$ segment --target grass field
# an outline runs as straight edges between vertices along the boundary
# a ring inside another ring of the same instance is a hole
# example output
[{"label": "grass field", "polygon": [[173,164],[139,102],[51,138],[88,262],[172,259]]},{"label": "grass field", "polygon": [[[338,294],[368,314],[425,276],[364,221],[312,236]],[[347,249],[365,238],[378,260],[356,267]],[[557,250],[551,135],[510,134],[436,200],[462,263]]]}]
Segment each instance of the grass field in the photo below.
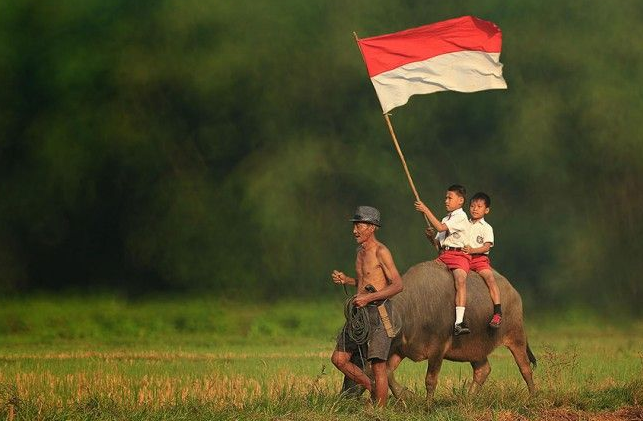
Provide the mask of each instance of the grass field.
[{"label": "grass field", "polygon": [[0,418],[8,420],[87,420],[167,420],[246,419],[289,420],[378,419],[382,420],[549,419],[572,420],[580,419],[643,420],[643,321],[602,320],[577,312],[551,317],[540,315],[526,318],[530,344],[539,362],[534,377],[540,393],[531,399],[509,352],[498,348],[491,357],[492,372],[481,393],[472,397],[465,393],[472,374],[469,364],[444,363],[434,405],[427,410],[423,401],[425,363],[404,362],[398,371],[398,379],[418,395],[405,403],[391,398],[386,409],[366,408],[366,397],[356,400],[337,398],[342,378],[328,360],[334,345],[333,339],[342,322],[341,301],[295,302],[255,305],[204,299],[127,301],[115,298],[35,298],[0,302]]}]

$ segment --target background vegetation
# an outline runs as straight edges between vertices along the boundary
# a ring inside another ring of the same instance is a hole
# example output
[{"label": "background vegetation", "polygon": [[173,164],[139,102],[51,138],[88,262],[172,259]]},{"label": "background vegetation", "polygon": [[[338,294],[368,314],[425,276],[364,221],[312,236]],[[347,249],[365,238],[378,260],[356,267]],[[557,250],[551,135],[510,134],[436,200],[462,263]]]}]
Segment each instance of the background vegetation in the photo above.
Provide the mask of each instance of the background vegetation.
[{"label": "background vegetation", "polygon": [[282,295],[315,297],[335,292],[327,274],[335,267],[351,271],[354,249],[348,219],[357,205],[368,204],[381,208],[384,226],[379,236],[389,245],[401,270],[433,257],[423,236],[423,219],[413,211],[412,198],[392,146],[351,32],[367,37],[467,14],[496,22],[504,33],[503,61],[509,90],[469,94],[445,93],[413,98],[407,106],[394,111],[392,118],[423,200],[440,211],[445,186],[455,182],[490,193],[494,203],[489,220],[496,230],[495,264],[525,296],[543,306],[559,307],[577,303],[641,314],[643,229],[636,215],[643,206],[643,147],[639,127],[642,112],[643,52],[643,4],[635,0],[607,0],[602,2],[466,0],[456,2],[418,1],[389,2],[318,0],[195,1],[7,0],[0,3],[0,288],[4,293],[40,290],[120,291],[131,294],[168,290],[271,298]]}]

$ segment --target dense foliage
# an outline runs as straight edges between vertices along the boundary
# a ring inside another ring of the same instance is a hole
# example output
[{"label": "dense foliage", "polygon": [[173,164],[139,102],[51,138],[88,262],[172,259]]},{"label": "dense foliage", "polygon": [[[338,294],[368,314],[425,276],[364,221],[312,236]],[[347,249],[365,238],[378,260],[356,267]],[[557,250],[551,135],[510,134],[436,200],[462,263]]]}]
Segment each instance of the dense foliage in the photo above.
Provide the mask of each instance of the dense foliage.
[{"label": "dense foliage", "polygon": [[395,110],[392,119],[422,198],[441,214],[444,188],[455,181],[490,194],[494,203],[488,219],[497,232],[492,261],[529,297],[554,305],[575,301],[599,305],[610,303],[636,310],[643,297],[638,274],[642,271],[643,228],[634,213],[643,206],[643,144],[637,125],[642,114],[643,4],[634,0],[610,0],[600,3],[520,1],[397,2],[293,0],[191,1],[8,0],[0,3],[0,285],[6,292],[61,287],[114,289],[139,292],[166,288],[217,293],[254,293],[265,296],[335,292],[327,274],[335,267],[352,272],[354,246],[347,220],[359,203],[380,207],[384,225],[379,237],[390,247],[401,270],[433,256],[422,233],[424,222],[411,206],[413,201],[351,32],[371,36],[467,14],[496,22],[504,33],[503,61],[509,90],[469,94],[445,93],[412,98],[408,106]]}]

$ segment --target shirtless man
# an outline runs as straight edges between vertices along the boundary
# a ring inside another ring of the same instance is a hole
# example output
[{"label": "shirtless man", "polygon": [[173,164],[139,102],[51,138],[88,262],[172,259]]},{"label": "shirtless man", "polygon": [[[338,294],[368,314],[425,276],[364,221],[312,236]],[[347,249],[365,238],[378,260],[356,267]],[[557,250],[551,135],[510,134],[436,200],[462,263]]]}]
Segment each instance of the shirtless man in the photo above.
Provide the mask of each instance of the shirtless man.
[{"label": "shirtless man", "polygon": [[[334,365],[347,376],[370,391],[372,400],[379,406],[385,406],[388,394],[388,386],[386,364],[391,344],[391,340],[383,326],[377,306],[384,305],[390,315],[391,308],[389,298],[402,291],[403,287],[401,278],[388,248],[376,239],[375,232],[380,226],[380,214],[377,209],[367,206],[359,206],[353,219],[353,235],[359,245],[356,260],[356,278],[351,278],[340,271],[334,270],[331,277],[336,284],[355,285],[358,293],[353,299],[354,306],[367,308],[370,322],[370,336],[368,342],[362,348],[362,354],[370,361],[375,380],[374,386],[362,370],[350,361],[352,354],[359,351],[359,345],[353,341],[347,333],[345,325],[337,339],[337,346],[331,358]],[[368,292],[366,287],[371,284],[377,292]]]}]

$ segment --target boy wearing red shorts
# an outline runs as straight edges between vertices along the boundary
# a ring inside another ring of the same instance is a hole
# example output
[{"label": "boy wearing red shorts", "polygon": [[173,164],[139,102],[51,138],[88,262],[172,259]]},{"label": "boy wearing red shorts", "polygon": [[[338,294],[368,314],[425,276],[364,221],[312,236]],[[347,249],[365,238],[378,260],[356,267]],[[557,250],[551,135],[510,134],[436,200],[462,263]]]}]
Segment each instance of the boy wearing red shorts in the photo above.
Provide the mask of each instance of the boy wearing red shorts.
[{"label": "boy wearing red shorts", "polygon": [[482,192],[474,194],[470,201],[470,213],[471,217],[470,222],[471,226],[469,230],[469,244],[463,247],[463,251],[471,256],[470,269],[479,273],[489,288],[491,298],[494,305],[494,312],[491,320],[489,326],[493,328],[499,328],[502,318],[500,299],[500,293],[498,288],[490,265],[489,254],[489,250],[494,244],[493,228],[484,220],[484,216],[490,212],[490,197]]},{"label": "boy wearing red shorts", "polygon": [[471,333],[464,320],[464,316],[466,300],[466,278],[470,267],[471,256],[462,250],[468,242],[468,232],[470,225],[468,218],[462,208],[465,202],[466,190],[462,185],[452,185],[447,190],[445,200],[445,207],[448,213],[441,221],[437,219],[430,209],[421,201],[415,201],[415,208],[424,214],[438,233],[435,238],[439,244],[439,255],[438,260],[442,261],[453,272],[456,292],[455,303],[455,310],[456,316],[454,330],[454,336]]}]

